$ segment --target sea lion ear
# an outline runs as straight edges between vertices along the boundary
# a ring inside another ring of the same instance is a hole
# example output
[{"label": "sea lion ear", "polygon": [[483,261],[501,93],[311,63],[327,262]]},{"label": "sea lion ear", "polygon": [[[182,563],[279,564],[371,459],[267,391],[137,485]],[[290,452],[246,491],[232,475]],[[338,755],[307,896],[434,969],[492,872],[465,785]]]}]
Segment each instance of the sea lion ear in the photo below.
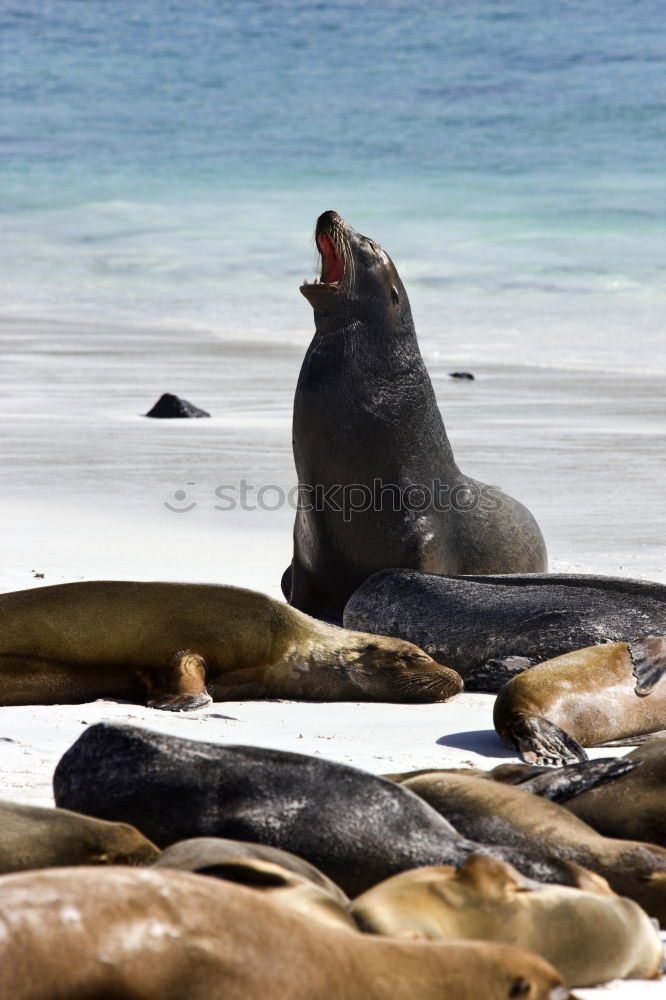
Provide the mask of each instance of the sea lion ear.
[{"label": "sea lion ear", "polygon": [[497,898],[505,896],[509,893],[524,890],[524,881],[521,875],[511,866],[502,860],[486,855],[472,854],[465,862],[458,871],[458,877],[472,887],[485,894]]},{"label": "sea lion ear", "polygon": [[400,299],[399,293],[395,285],[392,285],[391,290],[391,298],[394,304],[398,306]]}]

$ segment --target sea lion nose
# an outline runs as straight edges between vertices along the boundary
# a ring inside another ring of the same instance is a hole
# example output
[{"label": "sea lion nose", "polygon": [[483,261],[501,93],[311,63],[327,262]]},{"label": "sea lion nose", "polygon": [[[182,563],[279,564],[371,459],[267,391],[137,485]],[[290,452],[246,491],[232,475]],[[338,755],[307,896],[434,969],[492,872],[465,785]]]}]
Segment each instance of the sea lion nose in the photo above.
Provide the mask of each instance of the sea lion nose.
[{"label": "sea lion nose", "polygon": [[344,225],[344,221],[340,215],[334,210],[327,210],[319,216],[316,226],[316,235],[334,226]]}]

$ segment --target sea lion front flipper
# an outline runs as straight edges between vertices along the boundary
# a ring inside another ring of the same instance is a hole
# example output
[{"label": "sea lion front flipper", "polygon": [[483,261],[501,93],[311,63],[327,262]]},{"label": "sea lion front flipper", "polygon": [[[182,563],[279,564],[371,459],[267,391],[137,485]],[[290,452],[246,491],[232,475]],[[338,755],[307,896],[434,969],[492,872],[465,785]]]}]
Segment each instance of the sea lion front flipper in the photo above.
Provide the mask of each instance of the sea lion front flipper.
[{"label": "sea lion front flipper", "polygon": [[518,787],[531,793],[558,803],[562,803],[601,784],[611,781],[633,770],[641,765],[642,761],[631,761],[624,758],[602,758],[589,761],[584,760],[564,766],[556,770],[549,769],[522,782]]},{"label": "sea lion front flipper", "polygon": [[175,654],[171,661],[168,671],[162,676],[152,675],[146,680],[150,695],[147,702],[148,707],[169,711],[189,711],[204,707],[212,703],[212,699],[206,689],[205,681],[206,663],[202,656],[189,650],[182,650]]},{"label": "sea lion front flipper", "polygon": [[650,636],[634,639],[628,644],[629,652],[633,665],[633,673],[636,680],[635,692],[640,698],[649,695],[666,672],[666,636]]},{"label": "sea lion front flipper", "polygon": [[515,747],[527,763],[559,766],[577,761],[587,761],[587,754],[572,736],[544,717],[536,716],[518,716],[512,720],[502,735],[508,745]]},{"label": "sea lion front flipper", "polygon": [[471,692],[479,692],[492,693],[499,692],[504,684],[533,665],[536,661],[527,657],[519,656],[510,656],[503,658],[494,658],[470,668],[465,668],[462,672],[466,691]]}]

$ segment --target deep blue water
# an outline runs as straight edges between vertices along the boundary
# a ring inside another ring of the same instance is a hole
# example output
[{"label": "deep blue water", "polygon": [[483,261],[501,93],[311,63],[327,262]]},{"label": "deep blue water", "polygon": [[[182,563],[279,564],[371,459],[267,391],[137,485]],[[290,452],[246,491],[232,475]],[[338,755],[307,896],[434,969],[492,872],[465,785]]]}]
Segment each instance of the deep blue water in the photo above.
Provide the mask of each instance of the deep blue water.
[{"label": "deep blue water", "polygon": [[447,3],[352,0],[343,3],[172,0],[1,0],[2,82],[0,169],[5,312],[73,319],[103,315],[119,322],[199,324],[220,334],[248,330],[255,336],[286,336],[311,324],[296,286],[313,268],[309,239],[318,212],[333,207],[386,246],[402,270],[426,344],[453,355],[612,365],[665,366],[663,328],[666,213],[666,60],[662,0],[471,0]]}]

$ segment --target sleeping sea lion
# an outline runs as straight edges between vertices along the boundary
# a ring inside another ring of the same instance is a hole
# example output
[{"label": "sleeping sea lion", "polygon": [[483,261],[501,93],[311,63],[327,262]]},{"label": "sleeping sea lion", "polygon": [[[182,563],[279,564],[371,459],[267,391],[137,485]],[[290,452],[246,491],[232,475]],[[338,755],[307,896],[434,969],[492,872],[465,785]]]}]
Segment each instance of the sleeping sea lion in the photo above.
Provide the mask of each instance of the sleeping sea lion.
[{"label": "sleeping sea lion", "polygon": [[354,633],[319,622],[263,594],[235,587],[195,584],[97,581],[57,585],[0,595],[0,705],[46,704],[89,701],[105,697],[146,700],[150,707],[173,711],[201,708],[214,700],[265,698],[402,701],[409,702],[446,700],[463,689],[460,677],[405,641]]},{"label": "sleeping sea lion", "polygon": [[281,906],[265,895],[245,887],[179,871],[122,868],[102,869],[85,867],[5,876],[0,880],[0,1000],[136,1000],[140,997],[170,1000],[314,1000],[337,998],[350,1000],[490,1000],[565,1000],[569,995],[561,976],[544,959],[515,947],[488,942],[408,942],[362,934],[355,930],[330,926]]}]

